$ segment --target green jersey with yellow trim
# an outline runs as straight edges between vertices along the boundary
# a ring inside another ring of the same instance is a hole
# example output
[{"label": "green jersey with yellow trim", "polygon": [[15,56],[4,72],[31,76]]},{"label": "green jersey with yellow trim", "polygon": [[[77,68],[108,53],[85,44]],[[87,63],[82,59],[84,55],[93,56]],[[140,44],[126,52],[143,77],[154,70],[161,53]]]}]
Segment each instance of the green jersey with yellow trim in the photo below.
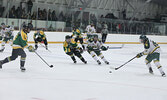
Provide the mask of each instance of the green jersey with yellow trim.
[{"label": "green jersey with yellow trim", "polygon": [[72,36],[76,38],[82,38],[82,35],[80,30],[78,29],[77,28],[75,32],[74,30]]},{"label": "green jersey with yellow trim", "polygon": [[27,34],[28,33],[23,32],[23,31],[22,29],[20,33],[19,31],[15,38],[13,42],[13,49],[15,49],[22,48],[22,49],[28,46],[27,39],[28,39]]},{"label": "green jersey with yellow trim", "polygon": [[70,44],[69,42],[68,44],[66,40],[63,44],[64,51],[67,53],[72,51],[70,50],[73,49],[77,48],[78,45],[77,44],[75,41],[71,40]]},{"label": "green jersey with yellow trim", "polygon": [[39,37],[40,38],[44,40],[46,37],[45,33],[42,31],[38,31],[40,32],[35,32],[34,35],[34,39]]}]

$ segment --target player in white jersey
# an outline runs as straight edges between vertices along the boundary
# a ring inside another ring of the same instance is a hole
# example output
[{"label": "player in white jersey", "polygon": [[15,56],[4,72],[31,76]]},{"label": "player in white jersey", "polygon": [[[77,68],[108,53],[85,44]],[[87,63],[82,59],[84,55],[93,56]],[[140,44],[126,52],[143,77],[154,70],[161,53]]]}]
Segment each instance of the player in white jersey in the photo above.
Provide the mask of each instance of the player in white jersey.
[{"label": "player in white jersey", "polygon": [[89,54],[93,57],[96,62],[97,60],[97,62],[100,66],[101,62],[98,60],[97,56],[98,56],[107,64],[108,64],[110,63],[106,60],[101,52],[101,50],[105,51],[108,49],[106,47],[101,44],[102,43],[98,41],[98,35],[93,35],[93,38],[89,39],[88,42],[87,50]]},{"label": "player in white jersey", "polygon": [[95,32],[96,34],[96,30],[93,24],[89,25],[86,27],[87,39],[88,37],[88,39],[92,37]]},{"label": "player in white jersey", "polygon": [[147,56],[145,60],[145,62],[149,70],[149,73],[153,74],[153,71],[151,66],[151,62],[153,59],[154,63],[159,70],[161,74],[161,75],[165,77],[166,76],[159,61],[160,61],[160,46],[155,42],[149,39],[144,35],[141,35],[139,39],[140,39],[141,43],[145,44],[144,45],[145,50],[142,52],[136,55],[138,56],[135,57],[139,58],[144,55],[148,55]]},{"label": "player in white jersey", "polygon": [[5,44],[9,41],[9,42],[12,47],[13,41],[13,36],[14,38],[13,30],[14,32],[14,27],[7,26],[3,23],[0,25],[2,26],[1,33],[0,31],[2,38],[2,40],[0,52],[3,52],[5,48]]}]

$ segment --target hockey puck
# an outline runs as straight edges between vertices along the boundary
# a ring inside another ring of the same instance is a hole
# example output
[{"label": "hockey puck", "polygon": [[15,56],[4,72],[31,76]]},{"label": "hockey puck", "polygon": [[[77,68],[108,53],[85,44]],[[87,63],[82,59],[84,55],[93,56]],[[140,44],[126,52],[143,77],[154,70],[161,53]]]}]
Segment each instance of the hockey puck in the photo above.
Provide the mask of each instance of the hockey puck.
[{"label": "hockey puck", "polygon": [[112,71],[109,71],[109,73],[112,73]]},{"label": "hockey puck", "polygon": [[50,68],[54,67],[52,66],[54,65],[50,65]]}]

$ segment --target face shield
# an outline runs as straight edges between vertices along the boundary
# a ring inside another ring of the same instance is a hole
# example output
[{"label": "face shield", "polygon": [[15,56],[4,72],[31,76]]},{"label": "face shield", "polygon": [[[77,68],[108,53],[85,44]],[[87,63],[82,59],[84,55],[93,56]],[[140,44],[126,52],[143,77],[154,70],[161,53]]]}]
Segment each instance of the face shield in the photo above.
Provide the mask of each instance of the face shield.
[{"label": "face shield", "polygon": [[68,43],[72,42],[71,41],[70,37],[69,39],[66,39],[67,44]]},{"label": "face shield", "polygon": [[98,37],[94,37],[94,41],[97,41],[98,39]]},{"label": "face shield", "polygon": [[143,39],[139,39],[139,40],[140,43],[144,43],[144,40]]},{"label": "face shield", "polygon": [[1,25],[1,26],[3,29],[6,28],[6,25]]}]

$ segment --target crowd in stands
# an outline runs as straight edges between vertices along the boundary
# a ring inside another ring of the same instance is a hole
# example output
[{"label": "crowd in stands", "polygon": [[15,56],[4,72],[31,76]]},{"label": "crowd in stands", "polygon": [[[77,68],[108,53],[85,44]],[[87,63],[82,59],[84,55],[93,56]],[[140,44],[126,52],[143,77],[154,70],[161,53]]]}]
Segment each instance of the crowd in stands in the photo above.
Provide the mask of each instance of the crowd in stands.
[{"label": "crowd in stands", "polygon": [[[82,20],[79,18],[73,18],[76,20],[72,20],[72,14],[68,13],[64,13],[63,11],[58,14],[57,14],[56,10],[47,9],[43,9],[39,8],[38,9],[37,11],[32,11],[33,6],[33,2],[30,0],[25,4],[27,4],[27,8],[21,6],[21,5],[16,8],[14,5],[10,10],[9,8],[9,13],[7,13],[5,17],[12,18],[27,19],[36,20],[40,20],[57,21],[62,21],[66,22],[66,27],[81,26],[82,28],[86,28],[86,27],[89,23],[93,23],[95,26],[97,30],[97,32],[100,32],[102,29],[104,24],[107,24],[108,28],[110,32],[130,34],[129,33],[133,34],[144,33],[145,33],[148,31],[156,31],[152,29],[154,28],[153,24],[144,23],[140,24],[141,23],[136,23],[130,24],[128,21],[120,22],[105,21],[100,19],[113,19],[120,20],[120,19],[113,14],[114,13],[109,13],[106,15],[101,15],[100,18],[98,18],[93,14],[90,13],[90,18],[86,15],[84,15]],[[126,18],[126,10],[123,10],[122,12],[122,16],[121,20],[131,20],[136,21],[140,21],[136,18]],[[0,7],[0,17],[2,17],[5,10],[5,8],[1,6]],[[144,19],[141,21],[150,21],[150,19]],[[49,28],[51,30],[53,30],[52,24]],[[32,25],[32,22],[31,23]]]},{"label": "crowd in stands", "polygon": [[0,7],[0,17],[4,16],[3,15],[3,13],[5,9],[5,7],[1,6]]}]

